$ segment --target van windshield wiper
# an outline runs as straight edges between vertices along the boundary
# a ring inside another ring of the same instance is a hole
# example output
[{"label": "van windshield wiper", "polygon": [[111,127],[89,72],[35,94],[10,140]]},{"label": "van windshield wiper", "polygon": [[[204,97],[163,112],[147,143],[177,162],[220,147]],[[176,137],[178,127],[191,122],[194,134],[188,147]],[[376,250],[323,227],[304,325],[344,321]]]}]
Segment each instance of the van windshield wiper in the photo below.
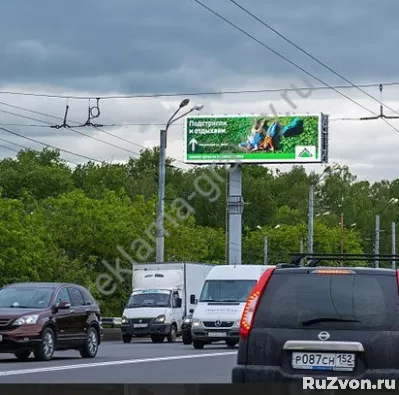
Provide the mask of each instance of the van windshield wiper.
[{"label": "van windshield wiper", "polygon": [[359,320],[352,319],[332,318],[314,318],[316,319],[307,320],[302,322],[302,325],[305,326],[309,326],[317,323],[328,322],[353,322],[351,323],[362,322]]}]

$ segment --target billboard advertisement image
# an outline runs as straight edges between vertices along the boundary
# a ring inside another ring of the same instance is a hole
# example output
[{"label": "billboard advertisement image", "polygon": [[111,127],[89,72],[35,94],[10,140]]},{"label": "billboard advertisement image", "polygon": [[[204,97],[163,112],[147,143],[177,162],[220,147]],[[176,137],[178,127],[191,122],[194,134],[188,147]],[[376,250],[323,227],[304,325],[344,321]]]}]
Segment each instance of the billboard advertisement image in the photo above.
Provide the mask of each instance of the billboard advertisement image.
[{"label": "billboard advertisement image", "polygon": [[214,163],[220,161],[231,163],[238,161],[245,163],[323,163],[323,155],[322,148],[327,146],[322,140],[327,138],[327,132],[323,137],[322,128],[324,114],[317,115],[298,115],[277,117],[256,115],[208,116],[188,116],[185,121],[185,163],[200,164]]}]

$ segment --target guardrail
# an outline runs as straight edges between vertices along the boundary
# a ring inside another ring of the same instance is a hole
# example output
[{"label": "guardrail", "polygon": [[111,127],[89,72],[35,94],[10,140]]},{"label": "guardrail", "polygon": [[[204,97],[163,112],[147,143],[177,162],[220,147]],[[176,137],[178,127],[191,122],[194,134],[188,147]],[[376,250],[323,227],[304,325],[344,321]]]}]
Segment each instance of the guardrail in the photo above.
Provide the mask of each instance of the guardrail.
[{"label": "guardrail", "polygon": [[121,325],[122,318],[120,317],[102,317],[101,322],[101,326],[102,324],[103,328],[119,328]]}]

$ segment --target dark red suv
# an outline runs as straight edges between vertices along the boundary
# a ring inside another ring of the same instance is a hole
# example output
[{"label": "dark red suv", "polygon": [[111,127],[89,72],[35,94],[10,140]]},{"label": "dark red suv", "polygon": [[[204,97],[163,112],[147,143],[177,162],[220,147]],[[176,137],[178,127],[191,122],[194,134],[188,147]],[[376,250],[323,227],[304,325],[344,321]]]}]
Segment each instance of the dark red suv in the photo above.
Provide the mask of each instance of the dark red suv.
[{"label": "dark red suv", "polygon": [[12,353],[20,360],[27,360],[33,351],[36,360],[46,361],[52,359],[55,350],[79,349],[82,358],[94,358],[97,354],[102,334],[100,309],[90,292],[85,288],[76,284],[58,283],[18,283],[4,286],[0,291],[0,353]]}]

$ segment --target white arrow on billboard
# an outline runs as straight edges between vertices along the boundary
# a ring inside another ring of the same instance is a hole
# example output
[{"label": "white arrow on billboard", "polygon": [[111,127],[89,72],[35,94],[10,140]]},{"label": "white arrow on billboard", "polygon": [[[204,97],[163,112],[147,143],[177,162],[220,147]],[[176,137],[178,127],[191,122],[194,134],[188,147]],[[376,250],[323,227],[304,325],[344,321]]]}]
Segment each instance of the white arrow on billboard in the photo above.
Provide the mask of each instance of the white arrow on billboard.
[{"label": "white arrow on billboard", "polygon": [[189,142],[190,147],[191,145],[191,150],[194,151],[195,151],[195,148],[197,144],[198,146],[198,141],[194,138],[192,138]]}]

